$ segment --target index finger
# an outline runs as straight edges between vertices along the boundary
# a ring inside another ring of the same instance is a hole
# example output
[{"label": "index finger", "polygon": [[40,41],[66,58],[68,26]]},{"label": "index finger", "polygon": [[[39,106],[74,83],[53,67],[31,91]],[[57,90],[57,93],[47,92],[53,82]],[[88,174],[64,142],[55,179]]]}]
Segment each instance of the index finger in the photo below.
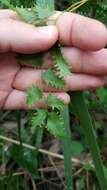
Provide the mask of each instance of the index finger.
[{"label": "index finger", "polygon": [[104,48],[107,43],[107,30],[105,26],[100,22],[96,20],[86,17],[77,14],[71,13],[67,13],[67,12],[59,16],[59,17],[56,24],[59,31],[59,40],[61,44],[61,45],[68,46],[74,46],[82,49],[87,50],[95,51]]}]

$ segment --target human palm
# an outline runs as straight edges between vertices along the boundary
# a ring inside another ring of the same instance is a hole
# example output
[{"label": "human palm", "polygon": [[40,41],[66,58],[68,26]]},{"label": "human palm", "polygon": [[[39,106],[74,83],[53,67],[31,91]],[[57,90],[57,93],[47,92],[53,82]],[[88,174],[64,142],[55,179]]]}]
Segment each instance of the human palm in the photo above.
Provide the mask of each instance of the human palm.
[{"label": "human palm", "polygon": [[[62,99],[67,103],[69,102],[69,97],[66,93],[66,91],[71,90],[79,90],[92,89],[104,85],[104,77],[107,73],[107,50],[104,48],[107,42],[107,31],[104,25],[97,21],[74,14],[66,13],[59,18],[57,22],[56,26],[52,26],[37,28],[31,25],[25,23],[21,21],[19,17],[13,11],[5,10],[1,10],[0,13],[0,109],[28,109],[26,102],[26,92],[27,88],[33,84],[37,85],[42,88],[46,96],[50,91]],[[65,79],[66,83],[66,86],[63,92],[60,92],[56,89],[46,86],[41,79],[41,74],[45,68],[46,69],[52,64],[52,60],[47,60],[44,64],[42,69],[35,69],[27,66],[23,66],[17,61],[15,52],[20,53],[34,53],[41,52],[47,50],[54,45],[58,39],[62,46],[63,46],[62,50],[66,59],[67,59],[69,64],[72,69],[73,74]],[[44,102],[39,102],[35,107],[44,107]]]}]

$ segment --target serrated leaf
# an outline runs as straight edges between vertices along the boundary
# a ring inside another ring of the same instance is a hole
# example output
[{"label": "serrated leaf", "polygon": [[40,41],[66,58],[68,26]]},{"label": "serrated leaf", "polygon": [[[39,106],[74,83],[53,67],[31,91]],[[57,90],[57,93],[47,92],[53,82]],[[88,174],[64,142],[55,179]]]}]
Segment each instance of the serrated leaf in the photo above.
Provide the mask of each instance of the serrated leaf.
[{"label": "serrated leaf", "polygon": [[63,119],[60,114],[59,114],[55,112],[50,112],[52,113],[48,113],[48,118],[46,128],[51,134],[58,138],[62,138],[66,137],[66,132],[64,126]]},{"label": "serrated leaf", "polygon": [[38,19],[44,19],[48,17],[53,14],[54,10],[54,0],[37,0],[36,3],[36,12],[38,16]]},{"label": "serrated leaf", "polygon": [[16,11],[24,20],[25,21],[29,23],[31,23],[37,19],[37,16],[35,12],[31,9],[29,9],[21,7],[16,7],[15,9]]},{"label": "serrated leaf", "polygon": [[36,6],[36,10],[38,17],[38,19],[44,19],[52,15],[54,13],[47,7],[43,9],[42,7],[38,6]]},{"label": "serrated leaf", "polygon": [[36,0],[36,4],[42,7],[43,8],[47,6],[52,10],[55,10],[55,1],[53,0]]},{"label": "serrated leaf", "polygon": [[36,54],[17,54],[17,59],[23,63],[36,67],[41,66],[43,64],[44,54],[45,53],[38,53]]},{"label": "serrated leaf", "polygon": [[27,93],[27,98],[26,102],[29,106],[33,106],[34,105],[40,100],[43,98],[43,94],[41,90],[37,87],[33,85],[32,86],[28,88]]},{"label": "serrated leaf", "polygon": [[41,127],[45,124],[45,122],[47,115],[47,110],[43,109],[39,109],[35,112],[37,113],[33,113],[35,114],[33,115],[31,123],[33,128],[38,127],[38,126]]},{"label": "serrated leaf", "polygon": [[55,62],[55,65],[54,66],[57,72],[58,76],[64,78],[70,75],[71,74],[70,69],[67,62],[64,58],[61,51],[60,47],[58,45],[54,46],[51,50],[51,54]]},{"label": "serrated leaf", "polygon": [[53,109],[57,108],[55,109],[62,110],[63,109],[65,105],[63,101],[57,97],[51,94],[49,94],[47,98],[47,104],[48,106],[53,108]]},{"label": "serrated leaf", "polygon": [[42,77],[43,81],[48,85],[50,85],[56,88],[58,88],[63,89],[65,85],[65,81],[61,79],[57,76],[56,75],[50,68],[49,70],[48,70],[44,72],[43,71]]}]

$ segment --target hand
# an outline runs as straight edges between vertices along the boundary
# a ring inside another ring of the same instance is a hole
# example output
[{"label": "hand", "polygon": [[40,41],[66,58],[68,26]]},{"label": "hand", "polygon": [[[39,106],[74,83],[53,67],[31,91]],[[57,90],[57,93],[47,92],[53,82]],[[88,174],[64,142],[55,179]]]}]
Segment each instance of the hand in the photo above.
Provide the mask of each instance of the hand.
[{"label": "hand", "polygon": [[[59,92],[55,89],[50,88],[44,85],[41,79],[41,74],[42,70],[38,70],[31,68],[25,67],[21,67],[18,63],[15,57],[15,52],[26,53],[34,53],[47,50],[57,41],[59,31],[59,41],[64,47],[63,49],[64,55],[68,61],[70,66],[72,66],[72,70],[73,74],[66,79],[66,86],[65,91],[70,90],[77,90],[90,89],[98,87],[104,85],[104,76],[107,72],[107,67],[105,62],[107,55],[106,49],[102,49],[105,47],[107,40],[107,31],[104,25],[97,21],[74,14],[66,13],[59,18],[57,22],[57,27],[53,26],[38,28],[36,28],[33,26],[22,22],[18,16],[13,11],[9,11],[1,10],[0,13],[0,63],[0,107],[6,109],[27,109],[26,102],[26,95],[25,90],[33,84],[40,86],[44,91],[47,96],[48,91],[53,91],[55,95],[61,98],[67,103],[69,102],[69,96],[64,92]],[[39,107],[43,107],[43,102],[39,102],[37,106]],[[43,69],[46,69],[47,65],[45,63]]]}]

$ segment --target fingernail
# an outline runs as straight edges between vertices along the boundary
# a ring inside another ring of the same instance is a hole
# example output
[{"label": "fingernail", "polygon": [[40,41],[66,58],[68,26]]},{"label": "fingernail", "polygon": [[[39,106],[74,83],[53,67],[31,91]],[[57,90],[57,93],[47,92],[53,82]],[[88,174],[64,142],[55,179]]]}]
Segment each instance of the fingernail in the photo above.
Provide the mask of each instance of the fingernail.
[{"label": "fingernail", "polygon": [[56,32],[56,27],[54,26],[45,26],[43,27],[39,27],[38,30],[40,34],[44,35],[49,38],[51,38]]}]

